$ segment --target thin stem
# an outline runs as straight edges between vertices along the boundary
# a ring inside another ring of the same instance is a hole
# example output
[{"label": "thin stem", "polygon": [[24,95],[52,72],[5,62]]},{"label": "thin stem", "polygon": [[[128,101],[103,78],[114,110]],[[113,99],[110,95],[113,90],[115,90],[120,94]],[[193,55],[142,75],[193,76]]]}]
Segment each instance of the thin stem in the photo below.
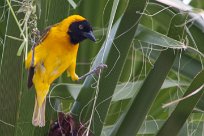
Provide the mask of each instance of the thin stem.
[{"label": "thin stem", "polygon": [[14,18],[21,33],[25,41],[27,41],[27,40],[24,34],[22,28],[21,30],[21,26],[20,26],[17,18],[11,5],[9,1],[10,0],[6,0],[9,7]]}]

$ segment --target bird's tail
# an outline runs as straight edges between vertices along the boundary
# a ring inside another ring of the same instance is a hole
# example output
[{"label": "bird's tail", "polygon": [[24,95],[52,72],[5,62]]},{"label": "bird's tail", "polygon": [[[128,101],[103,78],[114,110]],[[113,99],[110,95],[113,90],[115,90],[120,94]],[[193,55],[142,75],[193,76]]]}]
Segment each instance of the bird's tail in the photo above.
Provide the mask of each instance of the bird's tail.
[{"label": "bird's tail", "polygon": [[46,104],[46,100],[45,98],[41,106],[39,106],[39,105],[36,97],[35,99],[35,105],[33,114],[32,123],[34,126],[44,127],[45,125],[45,110]]}]

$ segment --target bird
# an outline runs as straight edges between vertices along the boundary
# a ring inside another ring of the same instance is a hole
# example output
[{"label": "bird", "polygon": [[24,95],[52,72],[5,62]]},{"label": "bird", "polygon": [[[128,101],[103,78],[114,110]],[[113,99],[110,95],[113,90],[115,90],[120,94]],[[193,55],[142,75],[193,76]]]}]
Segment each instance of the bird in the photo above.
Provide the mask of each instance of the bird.
[{"label": "bird", "polygon": [[56,80],[60,75],[66,71],[68,76],[70,76],[73,81],[77,81],[79,78],[75,71],[76,67],[77,54],[80,42],[86,39],[90,39],[92,41],[96,42],[96,39],[93,33],[92,27],[85,17],[78,15],[71,15],[64,19],[60,22],[49,27],[45,29],[45,31],[42,35],[40,40],[36,44],[35,48],[32,50],[30,50],[25,61],[25,67],[28,71],[28,88],[31,88],[34,84],[36,94],[35,97],[35,103],[32,120],[32,124],[37,127],[41,127],[45,126],[45,117],[46,97],[49,91],[50,86],[54,80]]}]

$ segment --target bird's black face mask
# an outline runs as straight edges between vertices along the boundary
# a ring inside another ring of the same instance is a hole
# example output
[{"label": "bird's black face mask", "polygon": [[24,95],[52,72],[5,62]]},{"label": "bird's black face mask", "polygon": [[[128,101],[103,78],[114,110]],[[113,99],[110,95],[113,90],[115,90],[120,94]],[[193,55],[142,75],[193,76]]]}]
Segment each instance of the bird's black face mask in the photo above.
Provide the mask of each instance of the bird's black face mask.
[{"label": "bird's black face mask", "polygon": [[85,20],[83,21],[75,22],[71,24],[67,33],[69,34],[71,41],[71,43],[76,44],[84,40],[84,39],[88,39],[87,38],[95,42],[96,40],[94,34],[93,36],[93,31],[91,26],[87,20]]}]

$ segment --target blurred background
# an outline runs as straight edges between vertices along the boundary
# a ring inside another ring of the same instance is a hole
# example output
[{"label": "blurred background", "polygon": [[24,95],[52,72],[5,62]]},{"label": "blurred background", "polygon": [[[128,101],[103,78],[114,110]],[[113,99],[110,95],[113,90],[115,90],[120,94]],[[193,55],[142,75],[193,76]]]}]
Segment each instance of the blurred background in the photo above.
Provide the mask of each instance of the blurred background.
[{"label": "blurred background", "polygon": [[[50,124],[57,120],[59,111],[73,115],[77,122],[84,124],[86,130],[84,135],[88,135],[90,132],[97,136],[151,136],[155,135],[160,136],[200,136],[204,135],[204,119],[203,115],[204,107],[203,85],[204,81],[203,63],[204,59],[204,37],[204,1],[198,0],[185,0],[181,1],[177,0],[101,0],[99,1],[93,0],[0,0],[0,136],[41,136],[48,135],[50,129]],[[76,72],[80,77],[101,63],[107,64],[108,68],[103,71],[99,76],[90,76],[85,80],[78,82],[74,82],[64,74],[53,83],[47,100],[46,119],[46,126],[42,128],[35,128],[31,123],[34,104],[35,92],[34,88],[27,90],[27,72],[24,67],[24,63],[27,53],[32,46],[33,33],[33,29],[37,28],[42,32],[46,27],[61,21],[68,16],[74,14],[78,14],[86,18],[92,24],[97,41],[96,43],[86,40],[80,44],[77,60],[77,67]],[[184,100],[177,102],[174,101],[186,96]],[[170,102],[174,103],[163,107],[161,107]]]}]

